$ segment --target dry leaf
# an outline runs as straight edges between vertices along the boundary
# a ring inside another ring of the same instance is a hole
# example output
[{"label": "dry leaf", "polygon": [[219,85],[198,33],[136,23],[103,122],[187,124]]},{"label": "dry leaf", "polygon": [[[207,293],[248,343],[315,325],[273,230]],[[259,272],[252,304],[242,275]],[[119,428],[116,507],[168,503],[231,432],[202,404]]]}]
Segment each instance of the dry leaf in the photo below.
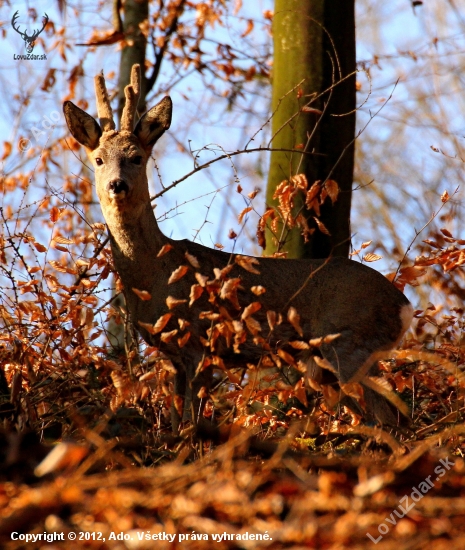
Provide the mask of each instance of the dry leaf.
[{"label": "dry leaf", "polygon": [[195,284],[191,286],[190,296],[189,307],[201,296],[204,290],[202,286],[198,284]]},{"label": "dry leaf", "polygon": [[300,325],[300,315],[298,314],[296,309],[292,306],[291,306],[288,311],[287,318],[290,323],[296,331],[302,338],[303,335],[303,331]]},{"label": "dry leaf", "polygon": [[188,301],[185,299],[177,299],[171,296],[168,296],[166,299],[166,304],[170,310],[173,309],[179,305],[186,303]]},{"label": "dry leaf", "polygon": [[251,316],[246,317],[244,320],[246,324],[246,325],[249,330],[253,335],[257,335],[261,330],[261,326],[259,322]]},{"label": "dry leaf", "polygon": [[245,320],[251,315],[262,308],[261,304],[258,302],[253,302],[246,307],[245,307],[241,317],[242,320]]},{"label": "dry leaf", "polygon": [[178,341],[178,346],[181,348],[185,346],[187,343],[191,335],[191,332],[187,332],[180,338],[178,338],[177,343]]},{"label": "dry leaf", "polygon": [[253,20],[248,20],[247,22],[247,26],[245,30],[242,34],[241,37],[243,38],[252,32],[253,28],[254,28],[254,24]]},{"label": "dry leaf", "polygon": [[325,226],[317,217],[313,217],[318,227],[318,228],[322,233],[330,236],[331,235],[327,228]]},{"label": "dry leaf", "polygon": [[168,284],[170,284],[174,283],[178,281],[188,272],[189,268],[189,267],[185,265],[181,265],[176,269],[172,272],[168,280]]},{"label": "dry leaf", "polygon": [[162,334],[160,336],[160,340],[165,343],[169,343],[174,336],[178,333],[178,329],[175,329],[169,332],[162,332]]},{"label": "dry leaf", "polygon": [[47,251],[47,248],[43,245],[39,243],[35,242],[32,243],[35,248],[38,252],[43,253]]},{"label": "dry leaf", "polygon": [[252,286],[251,289],[252,293],[253,293],[258,296],[263,294],[266,292],[266,288],[260,285],[256,285],[258,286]]},{"label": "dry leaf", "polygon": [[253,257],[238,255],[235,258],[235,262],[247,271],[252,272],[250,273],[260,274],[260,273],[257,269],[253,267],[254,264],[259,265],[259,262],[257,258]]},{"label": "dry leaf", "polygon": [[280,358],[284,360],[287,364],[293,365],[295,364],[295,360],[293,356],[287,352],[281,349],[278,349],[277,353]]},{"label": "dry leaf", "polygon": [[328,370],[337,376],[338,372],[337,371],[329,361],[316,355],[312,357],[312,358],[317,365],[317,366],[325,369]]},{"label": "dry leaf", "polygon": [[336,181],[330,179],[325,182],[325,188],[330,198],[332,203],[334,204],[337,200],[339,192],[339,187]]},{"label": "dry leaf", "polygon": [[239,224],[242,223],[244,216],[253,209],[253,208],[249,206],[242,210],[238,217],[238,220]]},{"label": "dry leaf", "polygon": [[303,350],[310,349],[310,345],[303,341],[291,341],[290,340],[289,345],[295,349]]},{"label": "dry leaf", "polygon": [[367,253],[363,258],[364,261],[369,262],[373,262],[382,259],[382,256],[372,253]]},{"label": "dry leaf", "polygon": [[267,319],[270,330],[273,330],[276,324],[277,320],[277,316],[276,312],[272,310],[268,310],[266,314],[267,315]]},{"label": "dry leaf", "polygon": [[199,313],[199,319],[206,319],[214,321],[219,320],[221,316],[219,313],[211,311],[203,311]]},{"label": "dry leaf", "polygon": [[440,230],[442,234],[446,236],[447,237],[451,238],[453,237],[449,230],[448,230],[445,228],[441,228]]},{"label": "dry leaf", "polygon": [[145,329],[151,334],[156,334],[162,331],[163,329],[169,321],[173,314],[171,313],[166,313],[159,318],[154,325],[148,323],[144,323],[140,321],[138,323],[141,327]]},{"label": "dry leaf", "polygon": [[162,256],[174,248],[173,247],[171,244],[166,244],[164,245],[163,245],[159,252],[158,251],[157,257],[161,257]]},{"label": "dry leaf", "polygon": [[195,277],[201,287],[205,287],[208,280],[208,277],[197,272],[195,273]]},{"label": "dry leaf", "polygon": [[340,333],[336,333],[334,334],[330,334],[323,337],[322,337],[311,339],[309,341],[310,346],[315,347],[319,347],[324,344],[328,344],[340,337]]},{"label": "dry leaf", "polygon": [[74,242],[72,239],[68,239],[64,237],[60,236],[55,236],[57,237],[54,237],[53,241],[57,242],[56,243],[69,245],[70,244],[74,244]]},{"label": "dry leaf", "polygon": [[196,257],[187,252],[186,251],[185,256],[188,261],[194,268],[199,269],[200,267],[200,265]]},{"label": "dry leaf", "polygon": [[240,309],[240,306],[237,295],[237,291],[240,287],[241,279],[239,278],[231,278],[224,282],[221,288],[220,295],[220,299],[228,299],[233,305],[236,309]]},{"label": "dry leaf", "polygon": [[148,301],[151,300],[152,296],[151,295],[148,291],[143,290],[139,290],[135,288],[132,288],[132,290],[140,299],[144,301]]}]

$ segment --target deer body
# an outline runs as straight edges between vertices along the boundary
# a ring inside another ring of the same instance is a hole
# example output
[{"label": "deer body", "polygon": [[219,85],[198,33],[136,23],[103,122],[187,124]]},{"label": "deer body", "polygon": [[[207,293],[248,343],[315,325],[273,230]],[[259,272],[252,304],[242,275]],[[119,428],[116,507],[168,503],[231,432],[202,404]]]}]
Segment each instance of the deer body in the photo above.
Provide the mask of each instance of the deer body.
[{"label": "deer body", "polygon": [[[126,88],[127,103],[119,133],[115,129],[102,76],[95,78],[100,125],[91,117],[70,102],[65,102],[64,111],[71,134],[85,147],[95,169],[97,193],[110,236],[115,267],[124,285],[126,301],[132,320],[147,342],[160,348],[170,358],[177,370],[175,389],[177,395],[185,397],[184,420],[188,417],[191,404],[198,408],[197,393],[202,386],[208,386],[210,374],[198,368],[208,353],[222,357],[226,366],[256,364],[263,353],[286,347],[288,342],[338,334],[338,338],[319,347],[320,354],[332,364],[341,382],[348,382],[366,363],[374,353],[395,347],[412,321],[412,308],[406,297],[384,277],[373,269],[348,259],[336,258],[328,260],[285,260],[266,258],[257,259],[252,270],[244,268],[235,255],[211,249],[186,240],[175,241],[165,236],[159,228],[150,202],[146,166],[154,143],[171,124],[171,100],[167,97],[144,115],[133,130],[140,69],[134,66],[131,85]],[[212,319],[202,315],[217,306],[224,321],[247,324],[242,308],[256,301],[262,306],[252,314],[258,324],[234,351],[227,337],[219,337],[208,351],[198,336],[206,336],[212,325]],[[146,328],[168,313],[173,313],[163,331],[181,331],[179,319],[189,322],[187,329],[192,335],[181,347],[177,338],[162,342],[160,335]],[[381,397],[365,386],[365,398],[369,415],[381,421],[389,421],[388,408]],[[200,274],[217,284],[218,292],[213,296],[206,286],[198,298],[189,302],[192,286],[198,284]],[[267,314],[270,310],[283,314],[284,321],[270,328]],[[233,279],[237,282],[235,296],[221,294],[221,287]],[[291,306],[301,315],[298,327],[285,320]],[[295,358],[314,368],[308,351],[294,351]],[[169,285],[168,278],[180,266],[187,266],[186,274]],[[183,301],[170,310],[167,303],[168,296]],[[133,289],[149,292],[150,299],[142,300]],[[251,289],[261,285],[266,291],[258,297]],[[191,265],[186,254],[196,259],[198,266]],[[228,265],[230,271],[220,273]]]}]

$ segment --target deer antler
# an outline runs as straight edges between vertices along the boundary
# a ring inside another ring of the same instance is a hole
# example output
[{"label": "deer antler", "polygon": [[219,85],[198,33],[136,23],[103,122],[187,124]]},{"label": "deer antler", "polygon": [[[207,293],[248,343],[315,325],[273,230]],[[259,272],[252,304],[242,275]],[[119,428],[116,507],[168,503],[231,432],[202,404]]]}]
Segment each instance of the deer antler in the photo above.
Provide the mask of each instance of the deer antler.
[{"label": "deer antler", "polygon": [[109,131],[115,129],[115,124],[113,118],[112,110],[107,91],[103,74],[104,73],[97,75],[94,80],[98,116],[100,121],[100,125],[103,132]]},{"label": "deer antler", "polygon": [[134,121],[138,103],[140,96],[140,82],[141,78],[140,65],[136,64],[132,66],[131,75],[131,83],[125,87],[125,96],[126,100],[121,117],[121,131],[125,131],[132,132],[134,128]]}]

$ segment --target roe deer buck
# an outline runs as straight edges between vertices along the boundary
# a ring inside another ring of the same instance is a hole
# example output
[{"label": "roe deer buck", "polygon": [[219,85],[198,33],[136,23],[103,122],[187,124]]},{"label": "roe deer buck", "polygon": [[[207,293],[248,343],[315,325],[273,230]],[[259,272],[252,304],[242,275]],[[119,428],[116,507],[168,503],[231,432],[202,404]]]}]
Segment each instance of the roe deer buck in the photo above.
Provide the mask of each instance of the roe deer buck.
[{"label": "roe deer buck", "polygon": [[[94,118],[69,101],[64,103],[64,112],[70,132],[85,148],[95,170],[96,188],[110,237],[115,267],[122,281],[128,308],[134,324],[148,343],[159,347],[175,365],[175,395],[184,397],[184,409],[172,408],[173,429],[177,430],[180,421],[192,418],[192,411],[198,414],[201,388],[209,384],[208,364],[234,366],[256,362],[264,355],[289,350],[283,357],[297,360],[301,369],[316,370],[315,364],[325,359],[330,362],[339,381],[344,384],[361,372],[366,373],[374,353],[395,347],[411,323],[413,309],[407,298],[377,271],[349,259],[299,260],[245,257],[214,250],[187,240],[175,241],[165,236],[158,227],[150,200],[146,168],[154,144],[170,126],[172,109],[171,99],[167,96],[142,116],[134,127],[140,80],[140,67],[136,65],[132,68],[131,83],[125,89],[126,103],[122,116],[120,132],[116,130],[103,76],[94,78],[100,126]],[[382,422],[395,419],[385,399],[365,385],[364,394],[367,415]],[[319,346],[320,361],[314,359],[307,343],[310,338],[323,337],[330,334],[340,334]],[[285,321],[279,323],[269,322],[277,317],[273,312],[283,312]],[[300,322],[290,319],[290,307],[300,315]],[[301,351],[288,345],[300,339]],[[243,309],[253,302],[253,316]],[[169,278],[180,265],[176,276]],[[217,329],[214,339],[211,331]],[[215,306],[217,313],[210,313]]]}]

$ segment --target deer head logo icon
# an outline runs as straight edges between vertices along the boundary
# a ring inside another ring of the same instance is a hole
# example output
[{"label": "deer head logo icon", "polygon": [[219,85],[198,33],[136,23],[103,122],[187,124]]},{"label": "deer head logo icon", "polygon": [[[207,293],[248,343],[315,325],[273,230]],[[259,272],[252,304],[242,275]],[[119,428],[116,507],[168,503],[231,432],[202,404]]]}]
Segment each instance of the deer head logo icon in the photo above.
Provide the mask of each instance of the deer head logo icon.
[{"label": "deer head logo icon", "polygon": [[13,29],[20,34],[23,39],[25,43],[27,53],[31,54],[34,48],[36,39],[42,32],[47,24],[49,19],[47,14],[45,13],[43,17],[43,26],[40,30],[36,30],[29,36],[26,29],[24,32],[20,31],[20,26],[15,26],[16,22],[19,17],[19,9],[13,16],[11,22]]}]

